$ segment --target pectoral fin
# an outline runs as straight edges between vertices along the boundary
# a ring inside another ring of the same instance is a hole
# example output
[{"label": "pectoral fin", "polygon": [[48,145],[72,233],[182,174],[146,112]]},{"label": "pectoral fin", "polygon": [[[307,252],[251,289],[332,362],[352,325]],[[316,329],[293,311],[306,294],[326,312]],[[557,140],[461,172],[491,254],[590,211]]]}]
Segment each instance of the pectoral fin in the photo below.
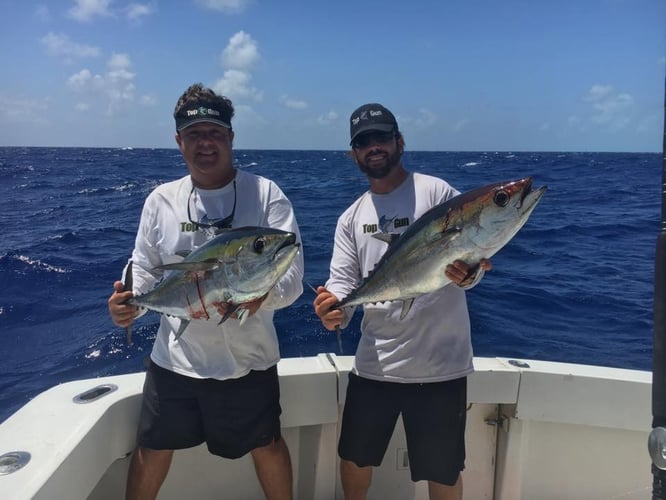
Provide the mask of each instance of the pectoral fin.
[{"label": "pectoral fin", "polygon": [[395,233],[380,232],[372,235],[372,237],[384,242],[390,245],[400,237],[400,235]]},{"label": "pectoral fin", "polygon": [[230,317],[231,317],[238,308],[238,305],[236,305],[229,303],[228,302],[226,311],[224,315],[218,323],[218,325],[222,324],[223,323]]},{"label": "pectoral fin", "polygon": [[246,308],[238,308],[236,312],[237,313],[237,317],[239,321],[240,326],[243,326],[245,322],[249,316],[248,311]]},{"label": "pectoral fin", "polygon": [[182,335],[189,324],[190,322],[189,320],[181,318],[181,322],[178,330],[175,335],[175,340],[178,340]]}]

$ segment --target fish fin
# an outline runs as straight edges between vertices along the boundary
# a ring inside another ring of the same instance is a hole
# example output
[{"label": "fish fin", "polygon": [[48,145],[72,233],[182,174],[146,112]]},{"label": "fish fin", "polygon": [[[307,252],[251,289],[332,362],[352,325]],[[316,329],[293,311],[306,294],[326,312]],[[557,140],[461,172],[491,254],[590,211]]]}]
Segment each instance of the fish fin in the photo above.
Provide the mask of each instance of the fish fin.
[{"label": "fish fin", "polygon": [[132,291],[133,287],[133,263],[131,259],[130,259],[125,269],[123,284],[123,291]]},{"label": "fish fin", "polygon": [[463,228],[459,226],[453,226],[451,227],[447,227],[445,231],[441,232],[443,236],[454,236],[462,232]]},{"label": "fish fin", "polygon": [[218,323],[219,326],[232,316],[239,306],[234,304],[228,303],[228,306],[226,312],[219,322]]},{"label": "fish fin", "polygon": [[339,353],[342,354],[343,354],[342,340],[341,335],[341,329],[339,325],[338,324],[335,328],[337,339],[339,349]]},{"label": "fish fin", "polygon": [[249,316],[248,311],[246,308],[238,308],[236,312],[237,313],[237,317],[239,321],[240,326],[243,326],[245,322]]},{"label": "fish fin", "polygon": [[211,260],[197,261],[186,261],[175,263],[161,265],[153,268],[157,270],[176,270],[190,272],[194,272],[211,271],[216,269],[221,265],[217,259],[209,259]]},{"label": "fish fin", "polygon": [[[130,259],[125,269],[123,287],[123,291],[133,291],[133,263],[131,259]],[[132,328],[131,324],[126,327],[126,337],[127,345],[130,346],[132,345]]]},{"label": "fish fin", "polygon": [[190,321],[186,319],[181,319],[181,322],[178,330],[175,335],[175,340],[177,340],[181,337],[188,325],[189,325]]},{"label": "fish fin", "polygon": [[176,252],[175,255],[185,258],[191,253],[191,250],[182,250]]},{"label": "fish fin", "polygon": [[413,304],[414,300],[414,298],[409,298],[411,299],[407,299],[403,300],[403,304],[400,317],[400,320],[403,320],[404,318],[409,312]]},{"label": "fish fin", "polygon": [[400,236],[400,235],[396,233],[380,232],[372,235],[372,237],[384,242],[390,245],[397,240]]}]

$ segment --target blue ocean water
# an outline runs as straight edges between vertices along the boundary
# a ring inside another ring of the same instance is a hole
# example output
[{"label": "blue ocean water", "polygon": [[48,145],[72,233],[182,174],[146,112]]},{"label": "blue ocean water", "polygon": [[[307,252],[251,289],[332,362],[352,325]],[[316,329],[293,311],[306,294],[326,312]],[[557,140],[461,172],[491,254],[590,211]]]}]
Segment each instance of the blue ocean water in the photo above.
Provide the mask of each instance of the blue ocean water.
[{"label": "blue ocean water", "polygon": [[[468,295],[475,355],[549,360],[649,370],[651,366],[654,259],[660,212],[661,155],[655,154],[458,152],[406,152],[404,160],[409,169],[443,177],[462,191],[490,183],[532,175],[536,186],[550,187],[523,230],[493,258],[494,269]],[[0,340],[3,361],[0,373],[0,422],[46,387],[75,379],[140,371],[154,339],[159,316],[152,312],[139,319],[134,329],[134,345],[126,346],[124,331],[110,323],[106,301],[132,248],[143,200],[157,184],[185,175],[187,169],[177,149],[0,148]],[[238,167],[276,180],[293,203],[303,236],[307,282],[321,285],[327,277],[336,217],[367,188],[367,181],[343,151],[277,151],[243,150],[234,152]],[[314,294],[307,288],[296,304],[276,314],[282,357],[306,356],[322,352],[339,352],[335,335],[322,328],[311,307]],[[352,354],[359,339],[360,313],[343,333],[344,354]]]}]

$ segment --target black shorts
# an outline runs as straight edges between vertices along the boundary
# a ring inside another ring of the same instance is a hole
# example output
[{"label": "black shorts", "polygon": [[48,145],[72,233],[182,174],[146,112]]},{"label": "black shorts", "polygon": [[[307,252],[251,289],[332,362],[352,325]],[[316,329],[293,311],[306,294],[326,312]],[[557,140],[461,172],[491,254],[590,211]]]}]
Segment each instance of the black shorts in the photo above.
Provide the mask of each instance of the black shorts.
[{"label": "black shorts", "polygon": [[466,396],[467,377],[445,382],[425,383],[398,383],[369,380],[350,373],[344,409],[338,453],[342,459],[354,462],[358,466],[380,466],[395,427],[398,416],[402,415],[406,438],[411,476],[413,481],[427,480],[453,486],[464,468],[465,454]]},{"label": "black shorts", "polygon": [[278,375],[276,365],[264,371],[252,371],[242,378],[225,380],[191,378],[169,371],[151,362],[147,370],[143,393],[143,400],[137,440],[140,447],[159,450],[171,450],[189,448],[206,442],[210,453],[227,458],[239,458],[255,448],[262,447],[280,439],[281,435],[279,417],[281,413]]}]

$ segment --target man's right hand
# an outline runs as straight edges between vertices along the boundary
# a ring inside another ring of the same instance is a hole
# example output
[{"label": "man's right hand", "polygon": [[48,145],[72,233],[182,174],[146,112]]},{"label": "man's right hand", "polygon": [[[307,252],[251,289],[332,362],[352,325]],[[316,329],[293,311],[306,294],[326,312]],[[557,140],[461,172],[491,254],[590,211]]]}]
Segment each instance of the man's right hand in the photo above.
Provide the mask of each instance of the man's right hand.
[{"label": "man's right hand", "polygon": [[137,307],[126,303],[127,300],[133,296],[132,291],[124,291],[124,284],[120,281],[116,281],[113,285],[114,291],[108,300],[108,307],[111,318],[114,324],[121,327],[127,327],[131,325],[137,315],[138,309]]},{"label": "man's right hand", "polygon": [[323,325],[327,330],[332,331],[341,325],[344,318],[344,314],[342,310],[336,308],[332,309],[339,301],[335,295],[322,286],[316,288],[317,296],[314,301],[313,304],[315,312],[320,319]]}]

